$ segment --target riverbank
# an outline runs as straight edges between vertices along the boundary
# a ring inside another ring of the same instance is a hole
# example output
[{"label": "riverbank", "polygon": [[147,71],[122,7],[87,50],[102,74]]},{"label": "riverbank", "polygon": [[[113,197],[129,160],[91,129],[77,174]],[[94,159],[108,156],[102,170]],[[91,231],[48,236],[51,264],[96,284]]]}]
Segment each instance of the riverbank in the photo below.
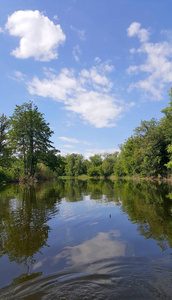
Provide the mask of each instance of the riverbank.
[{"label": "riverbank", "polygon": [[113,175],[106,178],[105,178],[102,176],[97,177],[93,177],[83,174],[84,175],[74,176],[57,176],[56,174],[52,174],[49,176],[42,176],[43,174],[41,176],[37,177],[26,177],[28,178],[21,177],[17,179],[13,179],[8,177],[2,176],[0,178],[0,184],[9,183],[21,183],[26,184],[24,183],[31,184],[32,184],[44,182],[46,181],[59,179],[64,180],[68,180],[75,179],[79,180],[86,181],[90,179],[97,179],[95,180],[101,179],[120,180],[118,179],[128,180],[132,180],[136,182],[144,180],[144,181],[155,182],[167,182],[171,184],[172,184],[172,176],[171,176],[168,178],[162,177],[158,178],[152,177],[142,177],[138,175],[133,176],[129,177],[130,176],[118,177]]}]

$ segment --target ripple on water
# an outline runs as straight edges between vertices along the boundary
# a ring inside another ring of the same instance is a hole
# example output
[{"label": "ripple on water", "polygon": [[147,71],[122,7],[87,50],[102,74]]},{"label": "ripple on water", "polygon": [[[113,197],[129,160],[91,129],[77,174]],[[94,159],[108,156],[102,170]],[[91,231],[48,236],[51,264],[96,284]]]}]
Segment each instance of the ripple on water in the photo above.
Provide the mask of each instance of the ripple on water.
[{"label": "ripple on water", "polygon": [[85,273],[73,271],[57,274],[53,274],[49,276],[35,278],[22,283],[16,286],[12,285],[0,290],[1,298],[3,300],[53,300],[57,299],[62,300],[84,300],[88,299],[101,300],[109,300],[118,299],[122,300],[149,299],[171,299],[172,291],[172,279],[169,275],[170,269],[166,269],[164,265],[160,267],[156,268],[156,262],[151,263],[140,259],[133,258],[129,261],[125,261],[111,264],[111,271],[106,273]]}]

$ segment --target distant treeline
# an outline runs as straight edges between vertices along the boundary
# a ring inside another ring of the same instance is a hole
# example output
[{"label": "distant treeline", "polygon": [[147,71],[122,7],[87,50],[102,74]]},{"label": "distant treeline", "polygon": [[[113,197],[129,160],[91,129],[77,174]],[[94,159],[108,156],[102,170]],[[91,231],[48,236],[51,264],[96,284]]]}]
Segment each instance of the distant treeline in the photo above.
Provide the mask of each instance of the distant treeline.
[{"label": "distant treeline", "polygon": [[156,177],[170,177],[172,173],[172,87],[171,89],[169,106],[162,110],[163,116],[159,122],[153,118],[149,121],[141,121],[141,125],[135,129],[133,135],[126,140],[123,144],[119,146],[120,151],[112,154],[106,153],[102,155],[96,154],[86,160],[82,155],[73,153],[64,157],[59,154],[60,151],[54,148],[50,139],[53,133],[36,106],[31,102],[25,103],[21,106],[16,106],[15,110],[12,116],[8,119],[3,113],[0,117],[0,181],[6,180],[25,181],[31,178],[44,179],[61,176],[77,176],[85,174],[91,177],[100,177],[98,176],[108,177],[112,175],[119,177],[129,176]]}]

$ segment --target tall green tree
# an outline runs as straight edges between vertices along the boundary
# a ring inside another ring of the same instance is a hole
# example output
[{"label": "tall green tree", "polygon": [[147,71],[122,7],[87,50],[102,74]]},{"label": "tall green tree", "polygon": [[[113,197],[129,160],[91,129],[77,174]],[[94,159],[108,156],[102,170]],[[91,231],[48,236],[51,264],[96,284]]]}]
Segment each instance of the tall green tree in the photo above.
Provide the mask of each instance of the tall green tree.
[{"label": "tall green tree", "polygon": [[101,155],[100,154],[96,154],[94,155],[89,158],[91,162],[91,164],[93,167],[97,167],[101,165],[102,165],[102,160],[103,162]]},{"label": "tall green tree", "polygon": [[139,156],[141,164],[140,166],[141,170],[141,174],[144,176],[153,176],[164,175],[166,171],[166,167],[164,166],[167,161],[167,152],[164,133],[161,126],[159,122],[157,122],[154,118],[150,120],[152,121],[142,121],[140,126],[135,129],[135,133],[137,138],[139,150]]},{"label": "tall green tree", "polygon": [[10,119],[10,123],[11,127],[9,131],[9,135],[13,149],[14,149],[15,154],[23,159],[24,172],[25,176],[33,177],[35,173],[38,160],[45,156],[48,151],[53,148],[50,138],[53,133],[49,126],[48,122],[47,124],[43,117],[43,114],[39,112],[37,107],[30,101],[29,103],[25,103],[20,106],[17,105],[13,114]]},{"label": "tall green tree", "polygon": [[104,155],[104,159],[102,163],[102,174],[105,178],[111,175],[113,172],[115,157],[117,155],[113,154],[105,153]]},{"label": "tall green tree", "polygon": [[74,153],[71,154],[66,156],[66,162],[65,171],[67,176],[77,176],[82,174],[85,173],[86,165],[85,167],[84,161],[84,157],[82,155]]},{"label": "tall green tree", "polygon": [[164,165],[168,166],[166,167],[172,171],[172,87],[169,92],[170,98],[169,106],[162,110],[162,112],[164,115],[164,116],[161,120],[161,126],[164,133],[166,146],[167,147],[168,157],[168,162]]},{"label": "tall green tree", "polygon": [[9,167],[9,162],[10,150],[8,142],[8,135],[9,121],[7,117],[3,114],[0,117],[0,166],[4,168]]}]

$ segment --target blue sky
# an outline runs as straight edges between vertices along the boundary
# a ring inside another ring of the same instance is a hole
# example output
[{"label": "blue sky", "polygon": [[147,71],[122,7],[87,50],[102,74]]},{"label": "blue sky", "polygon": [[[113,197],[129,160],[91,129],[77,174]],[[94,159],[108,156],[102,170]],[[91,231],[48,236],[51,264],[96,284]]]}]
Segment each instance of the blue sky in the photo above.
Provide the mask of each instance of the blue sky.
[{"label": "blue sky", "polygon": [[172,5],[172,0],[147,0],[143,1],[133,0],[53,0],[47,1],[39,0],[0,0],[0,8],[0,104],[0,114],[12,115],[16,104],[20,105],[31,100],[38,106],[40,112],[44,113],[44,117],[54,131],[52,139],[57,149],[61,150],[62,155],[73,152],[82,153],[86,158],[96,153],[113,152],[132,134],[135,127],[139,126],[141,120],[149,120],[153,117],[158,119],[162,118],[161,110],[167,106],[169,102],[168,92],[172,84],[172,23],[171,19]]}]

